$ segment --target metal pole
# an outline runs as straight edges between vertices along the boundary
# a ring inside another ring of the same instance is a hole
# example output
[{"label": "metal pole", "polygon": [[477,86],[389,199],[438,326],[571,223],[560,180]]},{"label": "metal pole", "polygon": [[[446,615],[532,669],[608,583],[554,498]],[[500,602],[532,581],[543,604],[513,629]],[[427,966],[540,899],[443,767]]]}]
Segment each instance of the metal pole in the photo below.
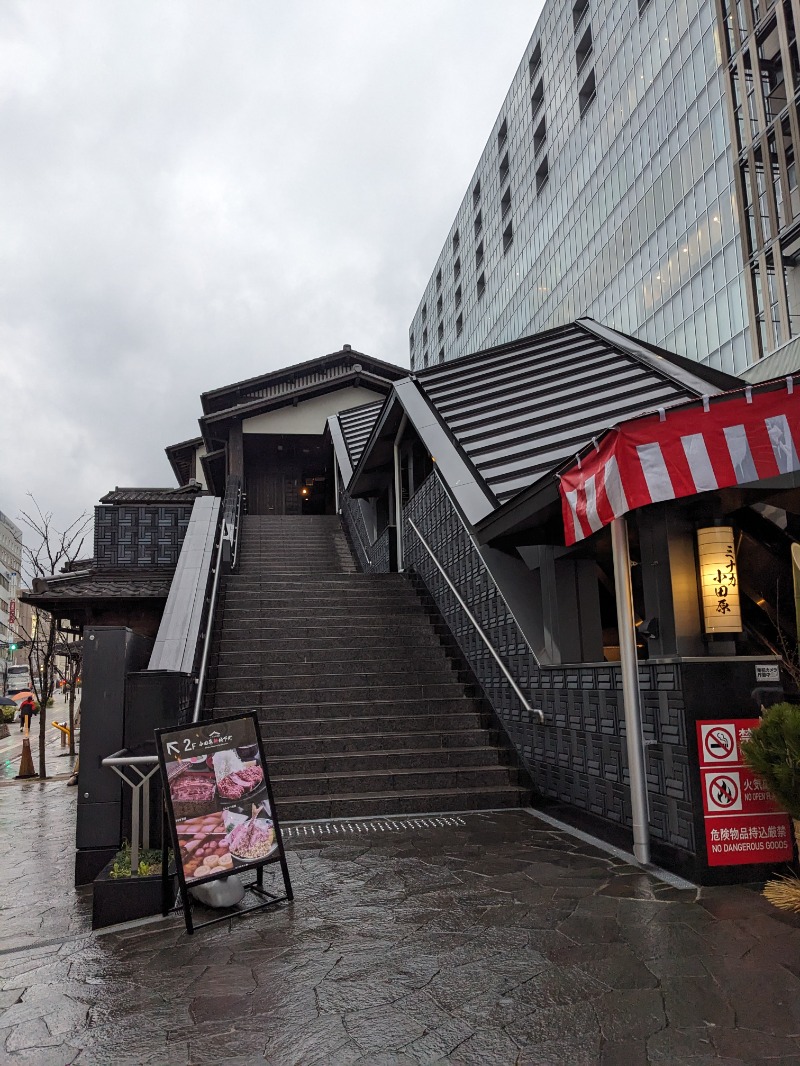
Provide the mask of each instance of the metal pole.
[{"label": "metal pole", "polygon": [[397,546],[397,566],[398,572],[403,570],[402,516],[402,485],[400,451],[400,442],[407,423],[407,416],[404,412],[394,442],[394,479],[395,501],[395,519]]},{"label": "metal pole", "polygon": [[335,496],[335,514],[340,514],[339,501],[339,487],[338,483],[339,475],[339,468],[335,452],[334,450],[333,463],[333,473]]},{"label": "metal pole", "polygon": [[645,771],[634,613],[633,606],[628,532],[625,517],[612,520],[611,533],[619,638],[627,753],[629,770],[633,828],[633,849],[636,859],[645,865],[650,862],[650,841],[647,792]]}]

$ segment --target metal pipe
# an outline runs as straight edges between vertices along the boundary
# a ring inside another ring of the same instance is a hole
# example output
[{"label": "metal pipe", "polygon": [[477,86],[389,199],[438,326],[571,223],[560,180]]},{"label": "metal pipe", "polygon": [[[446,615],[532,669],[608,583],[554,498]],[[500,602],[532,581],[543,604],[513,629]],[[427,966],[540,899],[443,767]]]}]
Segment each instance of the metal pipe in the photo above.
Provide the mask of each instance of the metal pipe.
[{"label": "metal pipe", "polygon": [[334,448],[333,457],[333,473],[335,496],[335,514],[339,515],[339,468],[335,450]]},{"label": "metal pipe", "polygon": [[400,442],[407,424],[407,415],[403,413],[395,439],[393,448],[394,458],[394,483],[395,505],[395,519],[397,550],[397,569],[400,573],[403,569],[402,509],[402,482],[400,452]]},{"label": "metal pipe", "polygon": [[100,761],[102,766],[129,765],[150,765],[157,764],[158,760],[157,756],[123,756],[121,751],[114,753]]},{"label": "metal pipe", "polygon": [[233,537],[233,554],[231,564],[232,572],[236,569],[241,528],[241,515],[243,500],[243,488],[240,480],[237,496],[236,516]]},{"label": "metal pipe", "polygon": [[220,537],[217,552],[216,565],[206,626],[203,650],[197,685],[197,690],[192,719],[193,724],[199,720],[204,689],[214,619],[217,600],[219,583],[222,569],[222,554],[224,539],[224,522],[220,529]]},{"label": "metal pipe", "polygon": [[544,723],[544,714],[541,709],[532,707],[517,683],[502,660],[499,654],[491,643],[477,620],[463,599],[416,525],[411,518],[407,518],[408,523],[414,531],[441,574],[467,616],[492,655],[525,709],[538,717],[539,723]]},{"label": "metal pipe", "polygon": [[627,524],[624,517],[615,519],[611,522],[611,533],[620,653],[627,752],[630,782],[633,829],[633,852],[639,862],[646,864],[650,862],[650,840],[648,802],[645,770],[634,612],[633,605],[630,556]]}]

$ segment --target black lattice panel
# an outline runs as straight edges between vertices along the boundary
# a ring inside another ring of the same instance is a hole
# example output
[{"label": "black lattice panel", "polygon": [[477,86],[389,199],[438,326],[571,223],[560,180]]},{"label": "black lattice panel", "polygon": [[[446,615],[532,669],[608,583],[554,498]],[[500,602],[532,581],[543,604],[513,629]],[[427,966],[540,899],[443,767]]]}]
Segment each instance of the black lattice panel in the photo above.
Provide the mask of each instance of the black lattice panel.
[{"label": "black lattice panel", "polygon": [[[546,726],[541,726],[521,704],[495,660],[408,522],[404,523],[404,561],[421,576],[521,758],[531,773],[538,792],[620,825],[630,826],[631,818],[620,669],[616,664],[539,667],[493,580],[435,474],[428,478],[405,508],[404,517],[414,522],[532,705],[544,711]],[[693,853],[695,846],[691,808],[689,773],[679,664],[642,663],[639,669],[652,834],[657,839]]]},{"label": "black lattice panel", "polygon": [[158,506],[128,505],[99,506],[95,510],[95,565],[108,568],[149,567],[176,567],[180,551],[191,516],[192,505],[175,504]]}]

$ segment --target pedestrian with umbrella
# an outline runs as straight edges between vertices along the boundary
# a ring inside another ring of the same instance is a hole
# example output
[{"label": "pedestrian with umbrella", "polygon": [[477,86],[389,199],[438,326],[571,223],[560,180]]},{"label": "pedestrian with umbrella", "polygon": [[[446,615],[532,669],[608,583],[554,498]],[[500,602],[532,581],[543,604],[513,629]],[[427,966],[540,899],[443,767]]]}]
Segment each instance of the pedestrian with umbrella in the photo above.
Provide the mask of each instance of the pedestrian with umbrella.
[{"label": "pedestrian with umbrella", "polygon": [[36,704],[32,694],[28,694],[20,706],[20,730],[23,731],[26,727],[30,729],[31,718],[36,712]]}]

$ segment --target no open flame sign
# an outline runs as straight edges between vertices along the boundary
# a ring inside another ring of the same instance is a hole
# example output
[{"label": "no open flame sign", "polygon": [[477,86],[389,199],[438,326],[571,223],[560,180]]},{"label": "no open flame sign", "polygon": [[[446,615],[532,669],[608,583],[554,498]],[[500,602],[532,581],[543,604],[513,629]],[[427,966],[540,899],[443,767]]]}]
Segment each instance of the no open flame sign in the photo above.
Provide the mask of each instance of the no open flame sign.
[{"label": "no open flame sign", "polygon": [[744,764],[741,752],[741,743],[759,723],[759,718],[696,723],[708,861],[709,866],[768,863],[791,861],[793,854],[789,816],[779,810],[759,777]]}]

